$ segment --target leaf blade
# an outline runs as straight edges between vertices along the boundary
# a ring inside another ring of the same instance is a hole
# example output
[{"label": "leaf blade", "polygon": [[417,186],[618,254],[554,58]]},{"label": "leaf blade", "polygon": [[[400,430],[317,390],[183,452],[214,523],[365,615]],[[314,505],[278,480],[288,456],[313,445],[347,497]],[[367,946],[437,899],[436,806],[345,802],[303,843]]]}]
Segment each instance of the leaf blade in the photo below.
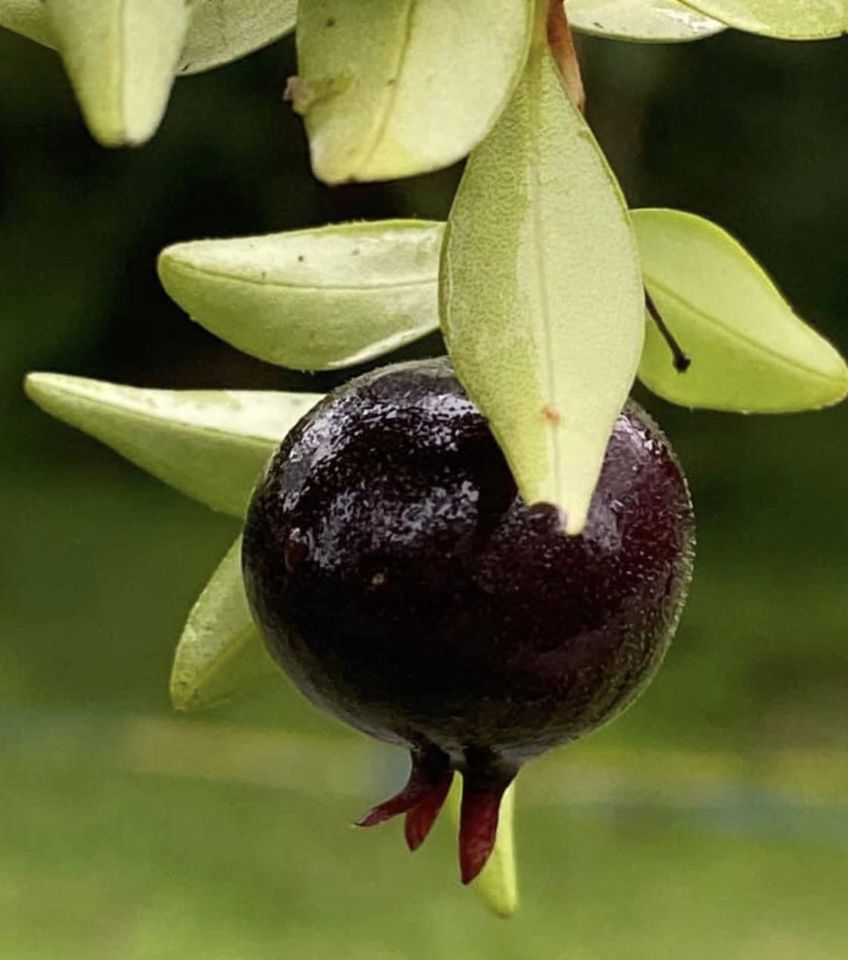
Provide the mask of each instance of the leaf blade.
[{"label": "leaf blade", "polygon": [[686,406],[739,412],[780,413],[814,409],[840,402],[848,390],[848,371],[837,350],[796,316],[765,272],[736,240],[719,227],[702,218],[675,210],[647,209],[632,213],[642,257],[646,285],[667,324],[693,362],[685,374],[674,372],[665,343],[649,321],[639,377],[647,387],[665,399]]},{"label": "leaf blade", "polygon": [[723,22],[733,28],[760,35],[789,40],[810,40],[837,37],[848,31],[848,0],[804,0],[803,4],[795,0],[683,0],[686,6]]},{"label": "leaf blade", "polygon": [[437,275],[443,224],[426,221],[385,221],[377,223],[355,223],[256,237],[183,243],[166,248],[159,257],[159,277],[167,293],[202,326],[242,351],[272,363],[303,370],[330,370],[364,362],[414,341],[438,328]]},{"label": "leaf blade", "polygon": [[89,129],[100,143],[107,146],[139,145],[149,139],[157,129],[166,108],[190,22],[190,7],[182,0],[45,0],[52,30]]},{"label": "leaf blade", "polygon": [[583,119],[564,94],[560,78],[543,42],[530,57],[525,77],[494,131],[470,159],[449,219],[443,248],[440,296],[443,331],[461,381],[485,415],[508,460],[526,503],[551,502],[565,511],[567,532],[578,533],[584,524],[611,430],[625,401],[638,364],[643,335],[643,295],[638,259],[619,189]]},{"label": "leaf blade", "polygon": [[0,0],[0,27],[6,28],[45,46],[52,47],[57,43],[54,34],[43,0]]},{"label": "leaf blade", "polygon": [[[531,5],[524,0],[465,0],[461,5],[449,0],[359,0],[355,5],[342,0],[301,0],[298,12],[297,36],[299,76],[290,87],[296,110],[305,115],[314,174],[325,183],[394,179],[445,167],[467,154],[486,134],[505,105],[526,57],[530,34]],[[456,63],[463,63],[461,79],[457,77]]]},{"label": "leaf blade", "polygon": [[46,412],[94,437],[157,478],[214,509],[239,517],[243,516],[252,489],[265,464],[284,435],[321,396],[317,395],[245,391],[177,391],[141,389],[59,374],[32,373],[24,381],[28,397]]},{"label": "leaf blade", "polygon": [[195,6],[178,72],[191,74],[207,70],[236,60],[277,40],[294,29],[297,15],[297,0],[207,0]]},{"label": "leaf blade", "polygon": [[683,42],[704,39],[727,29],[724,23],[696,12],[677,0],[568,0],[568,17],[573,27],[578,31],[599,36],[639,42]]},{"label": "leaf blade", "polygon": [[190,712],[220,705],[273,677],[279,678],[280,672],[266,651],[251,616],[243,585],[241,571],[241,537],[239,537],[221,561],[190,611],[175,652],[170,681],[170,694],[174,708],[182,712]]}]

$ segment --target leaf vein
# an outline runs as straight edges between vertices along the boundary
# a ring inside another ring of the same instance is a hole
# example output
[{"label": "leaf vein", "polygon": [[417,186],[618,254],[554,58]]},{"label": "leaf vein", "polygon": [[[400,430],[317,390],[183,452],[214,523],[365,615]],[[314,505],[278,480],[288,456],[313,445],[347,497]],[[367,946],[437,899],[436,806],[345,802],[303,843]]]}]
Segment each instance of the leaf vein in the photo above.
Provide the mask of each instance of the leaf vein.
[{"label": "leaf vein", "polygon": [[[785,366],[808,374],[813,377],[829,382],[838,382],[839,379],[796,360],[786,355],[713,316],[697,306],[670,288],[646,274],[648,285],[661,292],[663,296],[690,311],[704,323],[716,327],[724,332],[728,337],[769,356],[775,361]],[[799,323],[804,322],[793,313],[792,314]]]},{"label": "leaf vein", "polygon": [[411,41],[412,36],[413,14],[416,4],[416,0],[407,0],[403,23],[403,37],[400,45],[388,96],[385,97],[384,106],[374,132],[374,136],[370,147],[358,165],[361,172],[367,166],[380,146],[386,132],[393,109],[397,99],[397,92],[400,85],[400,76]]},{"label": "leaf vein", "polygon": [[400,280],[367,284],[345,284],[327,285],[289,281],[264,279],[205,268],[183,262],[175,264],[175,269],[187,272],[191,272],[207,277],[263,287],[273,287],[308,292],[368,293],[374,291],[411,289],[424,286],[435,286],[437,282],[436,272],[430,277],[417,280]]}]

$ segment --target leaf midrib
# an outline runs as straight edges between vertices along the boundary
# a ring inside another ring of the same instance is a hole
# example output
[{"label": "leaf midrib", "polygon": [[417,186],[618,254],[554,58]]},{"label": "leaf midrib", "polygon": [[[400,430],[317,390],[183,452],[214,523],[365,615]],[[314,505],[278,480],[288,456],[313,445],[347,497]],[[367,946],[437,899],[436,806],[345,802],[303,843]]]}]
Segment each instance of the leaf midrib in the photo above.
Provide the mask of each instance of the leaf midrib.
[{"label": "leaf midrib", "polygon": [[[663,296],[675,302],[678,306],[691,312],[704,324],[718,328],[731,340],[736,341],[772,358],[776,362],[790,369],[800,371],[829,383],[839,383],[842,378],[832,376],[805,364],[799,362],[735,328],[728,325],[689,301],[684,297],[651,276],[646,271],[645,278],[648,285],[661,292]],[[804,323],[801,319],[796,317],[799,323]]]},{"label": "leaf midrib", "polygon": [[262,287],[273,287],[308,292],[334,292],[355,294],[383,290],[401,290],[430,285],[435,286],[437,282],[437,273],[429,278],[417,280],[391,281],[383,283],[363,284],[356,285],[347,284],[324,285],[312,283],[300,283],[289,281],[264,279],[205,268],[192,264],[174,260],[173,265],[175,269],[198,274],[202,276]]},{"label": "leaf midrib", "polygon": [[[114,403],[102,404],[90,397],[84,396],[67,388],[59,387],[54,389],[54,395],[60,394],[90,408],[97,410],[107,409],[154,425],[186,429],[196,433],[201,433],[217,437],[233,439],[264,446],[280,442],[281,437],[263,435],[223,430],[214,426],[199,425],[189,420],[173,418],[161,418],[128,406],[120,405]],[[85,432],[89,432],[87,427],[77,427]],[[65,420],[64,416],[59,418]]]},{"label": "leaf midrib", "polygon": [[[539,137],[540,123],[539,111],[542,82],[542,71],[545,67],[545,54],[538,48],[530,52],[530,57],[537,60],[532,69],[528,71],[528,106],[529,132],[528,137],[533,163],[530,179],[533,228],[536,241],[534,245],[534,260],[538,290],[541,302],[537,328],[541,322],[541,344],[545,354],[543,366],[547,380],[546,387],[547,396],[543,398],[543,403],[556,401],[554,358],[554,343],[552,339],[543,224],[541,215],[542,189],[540,174],[542,155]],[[560,443],[556,426],[543,421],[543,426],[552,463],[554,494],[559,497],[561,489]]]},{"label": "leaf midrib", "polygon": [[402,41],[400,45],[393,73],[393,81],[389,88],[389,94],[385,97],[382,111],[374,130],[373,138],[370,146],[356,166],[360,176],[367,167],[382,144],[397,99],[401,74],[411,41],[412,33],[413,12],[416,5],[416,0],[408,0],[404,14]]}]

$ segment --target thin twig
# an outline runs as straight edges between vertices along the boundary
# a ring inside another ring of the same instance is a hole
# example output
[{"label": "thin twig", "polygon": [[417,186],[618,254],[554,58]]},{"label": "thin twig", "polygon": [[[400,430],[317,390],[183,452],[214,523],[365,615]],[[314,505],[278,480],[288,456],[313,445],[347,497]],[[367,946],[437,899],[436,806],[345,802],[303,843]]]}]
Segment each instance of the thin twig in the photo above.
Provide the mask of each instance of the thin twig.
[{"label": "thin twig", "polygon": [[646,288],[645,293],[645,301],[648,312],[655,323],[661,335],[665,341],[672,355],[674,368],[679,373],[685,373],[691,365],[692,360],[684,351],[666,324],[650,294]]},{"label": "thin twig", "polygon": [[549,0],[547,24],[548,43],[562,75],[565,87],[570,99],[581,112],[585,112],[586,97],[581,74],[580,67],[571,29],[563,0]]}]

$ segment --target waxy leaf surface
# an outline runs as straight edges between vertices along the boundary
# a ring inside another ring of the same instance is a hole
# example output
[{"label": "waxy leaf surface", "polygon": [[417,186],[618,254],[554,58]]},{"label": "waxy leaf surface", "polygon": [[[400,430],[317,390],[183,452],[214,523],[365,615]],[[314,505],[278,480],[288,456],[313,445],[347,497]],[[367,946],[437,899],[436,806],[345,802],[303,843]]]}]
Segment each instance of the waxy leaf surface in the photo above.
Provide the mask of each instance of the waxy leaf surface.
[{"label": "waxy leaf surface", "polygon": [[763,35],[786,39],[821,39],[838,36],[848,31],[848,0],[685,0],[686,5],[737,29]]},{"label": "waxy leaf surface", "polygon": [[568,0],[567,11],[570,22],[575,29],[590,34],[640,42],[678,42],[698,40],[715,34],[725,29],[725,24],[698,13],[676,0]]},{"label": "waxy leaf surface", "polygon": [[289,92],[295,109],[304,115],[310,143],[313,170],[318,178],[328,183],[390,179],[426,172],[451,164],[467,154],[488,133],[507,101],[524,64],[529,42],[532,4],[523,0],[300,0],[297,27],[299,76],[290,83]]},{"label": "waxy leaf surface", "polygon": [[175,708],[184,711],[193,711],[221,704],[273,677],[280,677],[280,672],[266,651],[251,616],[244,590],[241,567],[241,537],[222,560],[190,612],[176,650],[170,684],[171,699]]},{"label": "waxy leaf surface", "polygon": [[666,399],[685,406],[744,412],[776,413],[818,408],[839,402],[848,392],[848,369],[835,349],[795,314],[763,270],[730,235],[705,219],[676,210],[635,210],[633,217],[641,254],[646,286],[672,334],[693,362],[685,373],[676,372],[667,346],[652,320],[647,321],[645,348],[638,376],[649,389]]},{"label": "waxy leaf surface", "polygon": [[239,517],[243,516],[251,492],[267,461],[285,434],[320,399],[320,395],[249,391],[176,391],[134,388],[66,375],[39,373],[28,375],[25,386],[28,396],[45,411],[101,441],[149,473],[208,506]]},{"label": "waxy leaf surface", "polygon": [[165,109],[188,31],[191,8],[184,0],[44,0],[57,44],[89,128],[96,139],[105,145],[114,146],[138,144],[148,139],[157,129]]},{"label": "waxy leaf surface", "polygon": [[159,275],[167,293],[201,325],[244,352],[270,362],[297,369],[320,370],[342,367],[378,357],[438,328],[437,279],[443,224],[423,221],[388,221],[377,223],[355,223],[265,236],[183,243],[165,249],[159,259]]},{"label": "waxy leaf surface", "polygon": [[640,356],[643,336],[643,291],[636,248],[619,188],[582,117],[569,101],[545,44],[540,42],[531,55],[525,75],[499,124],[470,158],[447,225],[443,249],[440,297],[443,329],[459,378],[489,421],[527,503],[550,502],[565,510],[567,532],[578,533],[583,527],[611,430],[630,389]]}]

